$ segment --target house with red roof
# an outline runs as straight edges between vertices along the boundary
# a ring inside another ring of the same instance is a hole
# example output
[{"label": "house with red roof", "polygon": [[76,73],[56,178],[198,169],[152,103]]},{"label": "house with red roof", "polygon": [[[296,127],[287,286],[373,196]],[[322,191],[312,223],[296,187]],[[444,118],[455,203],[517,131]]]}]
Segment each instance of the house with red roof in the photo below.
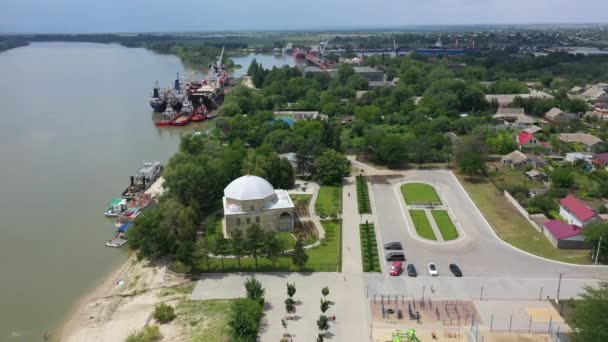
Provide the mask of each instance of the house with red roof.
[{"label": "house with red roof", "polygon": [[594,154],[592,163],[598,167],[607,167],[608,165],[608,153],[600,153],[595,155]]},{"label": "house with red roof", "polygon": [[549,148],[552,146],[547,142],[545,142],[541,141],[535,137],[535,135],[527,131],[520,131],[517,135],[517,139],[518,145],[520,149],[528,148],[541,147]]},{"label": "house with red roof", "polygon": [[585,242],[585,238],[582,234],[583,228],[576,225],[566,223],[560,220],[548,220],[544,225],[543,233],[546,237],[556,248],[569,249],[588,249],[589,245]]},{"label": "house with red roof", "polygon": [[590,223],[596,221],[600,219],[597,213],[591,208],[579,199],[574,196],[570,194],[564,198],[560,200],[560,215],[568,224],[575,225],[579,227],[584,227]]}]

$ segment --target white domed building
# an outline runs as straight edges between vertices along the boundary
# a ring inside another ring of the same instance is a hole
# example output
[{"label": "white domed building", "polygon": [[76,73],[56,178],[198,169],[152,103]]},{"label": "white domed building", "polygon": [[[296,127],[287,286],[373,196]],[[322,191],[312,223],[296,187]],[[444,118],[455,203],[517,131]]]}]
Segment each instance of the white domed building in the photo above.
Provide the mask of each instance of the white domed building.
[{"label": "white domed building", "polygon": [[244,232],[251,224],[259,224],[263,230],[270,231],[289,231],[293,229],[294,225],[294,205],[286,190],[275,190],[271,184],[266,180],[258,176],[246,175],[232,181],[224,190],[223,204],[224,214],[224,232],[227,237],[231,236],[234,230],[239,229]]}]

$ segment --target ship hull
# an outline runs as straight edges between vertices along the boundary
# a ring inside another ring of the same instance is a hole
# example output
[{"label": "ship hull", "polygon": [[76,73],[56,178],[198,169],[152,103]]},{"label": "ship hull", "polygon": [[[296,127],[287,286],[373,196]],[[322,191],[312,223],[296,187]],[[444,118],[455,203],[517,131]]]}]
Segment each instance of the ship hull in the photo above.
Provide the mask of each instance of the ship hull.
[{"label": "ship hull", "polygon": [[150,101],[150,105],[152,109],[156,112],[163,112],[165,111],[167,107],[167,103],[163,101],[164,102],[158,102]]}]

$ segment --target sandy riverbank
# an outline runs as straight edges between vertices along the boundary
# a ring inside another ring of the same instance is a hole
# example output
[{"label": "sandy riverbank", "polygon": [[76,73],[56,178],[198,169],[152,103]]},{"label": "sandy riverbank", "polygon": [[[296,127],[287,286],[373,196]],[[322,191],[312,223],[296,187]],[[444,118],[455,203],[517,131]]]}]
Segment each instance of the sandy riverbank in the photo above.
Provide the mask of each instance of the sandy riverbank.
[{"label": "sandy riverbank", "polygon": [[[145,261],[139,262],[133,255],[119,268],[111,274],[96,288],[78,301],[67,320],[59,330],[51,336],[51,341],[71,342],[90,341],[124,341],[127,336],[134,331],[141,328],[151,321],[151,314],[156,304],[173,300],[172,296],[159,296],[160,292],[168,288],[188,284],[189,280],[174,275],[167,271],[166,266],[154,266]],[[176,325],[161,326],[161,331],[166,340],[177,341],[182,340],[183,334]]]}]

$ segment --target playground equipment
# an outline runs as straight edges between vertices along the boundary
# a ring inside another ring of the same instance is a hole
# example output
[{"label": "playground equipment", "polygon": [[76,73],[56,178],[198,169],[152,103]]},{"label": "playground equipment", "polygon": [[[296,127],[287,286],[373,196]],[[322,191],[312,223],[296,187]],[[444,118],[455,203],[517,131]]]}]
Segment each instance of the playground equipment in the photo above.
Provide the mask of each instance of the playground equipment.
[{"label": "playground equipment", "polygon": [[415,329],[408,329],[407,331],[399,330],[394,331],[392,335],[393,341],[394,342],[421,342],[416,336],[416,334]]}]

